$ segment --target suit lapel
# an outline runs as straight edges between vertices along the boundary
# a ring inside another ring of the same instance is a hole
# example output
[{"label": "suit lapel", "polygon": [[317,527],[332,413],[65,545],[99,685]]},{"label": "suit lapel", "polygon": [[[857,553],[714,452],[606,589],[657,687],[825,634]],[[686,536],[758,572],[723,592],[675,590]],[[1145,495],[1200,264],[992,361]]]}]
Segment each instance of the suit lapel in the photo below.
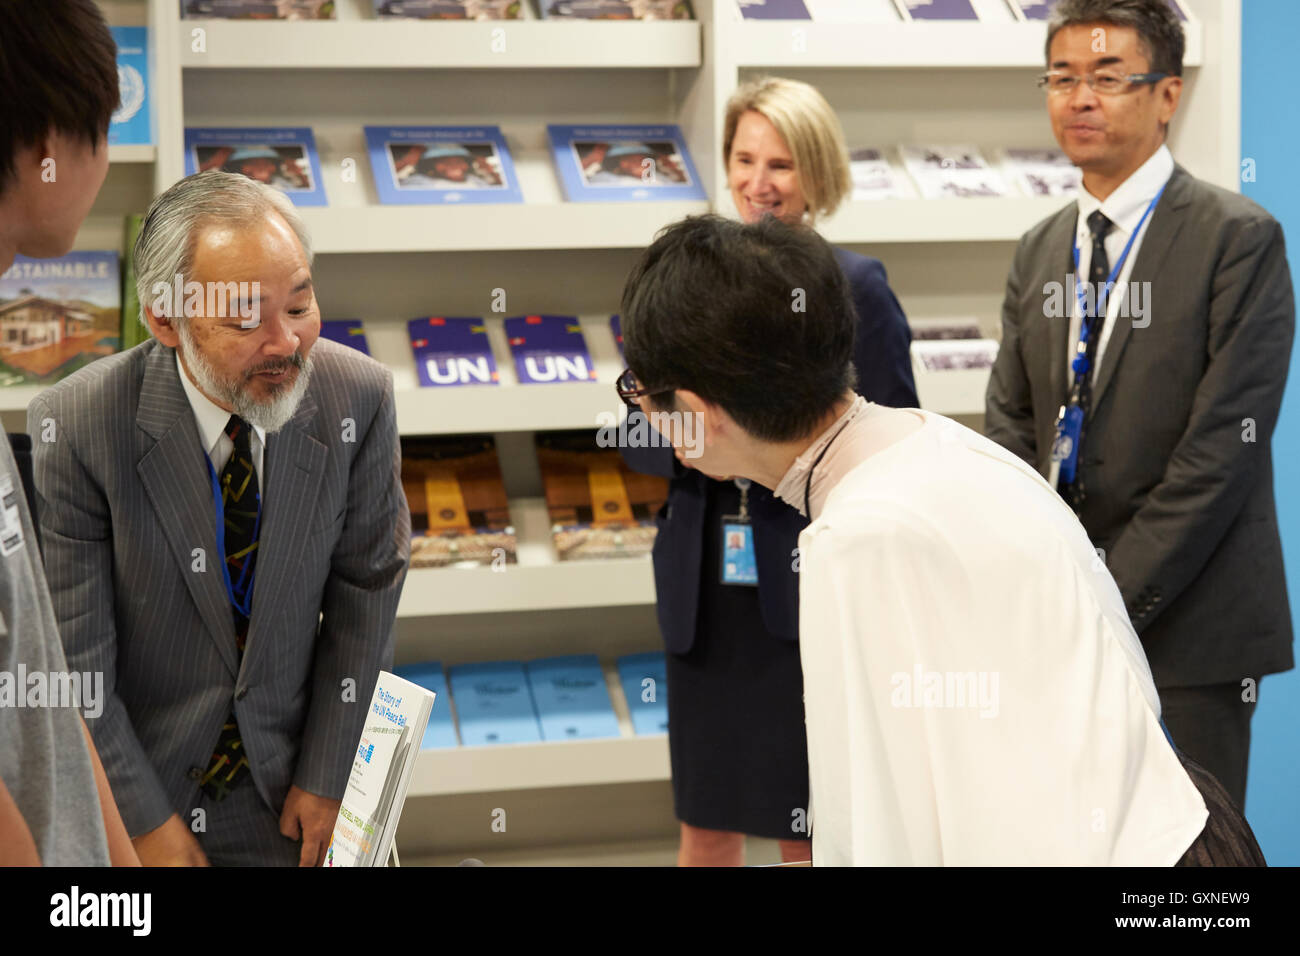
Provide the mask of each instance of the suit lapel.
[{"label": "suit lapel", "polygon": [[1070,316],[1074,306],[1073,291],[1064,280],[1073,269],[1070,253],[1078,206],[1073,204],[1060,213],[1058,222],[1048,231],[1044,241],[1050,253],[1046,258],[1046,267],[1039,275],[1035,298],[1046,295],[1045,288],[1052,282],[1064,284],[1063,299],[1064,315],[1047,317],[1050,366],[1050,382],[1052,399],[1051,418],[1055,421],[1057,410],[1066,400],[1066,372]]},{"label": "suit lapel", "polygon": [[[205,454],[190,405],[180,382],[172,349],[156,344],[146,364],[137,413],[137,424],[157,441],[137,462],[137,471],[180,568],[184,581],[213,641],[232,676],[236,675],[238,666],[232,613],[222,574],[223,555],[218,552],[215,529],[215,508]],[[203,548],[203,572],[195,571],[195,548]]]},{"label": "suit lapel", "polygon": [[[1153,212],[1129,277],[1129,282],[1154,281],[1185,220],[1184,209],[1191,200],[1187,188],[1191,178],[1184,168],[1176,165],[1161,200]],[[1117,315],[1099,367],[1092,398],[1090,416],[1096,412],[1115,373],[1133,329],[1133,318]],[[1148,307],[1154,295],[1146,297]]]},{"label": "suit lapel", "polygon": [[251,618],[243,668],[251,670],[256,660],[261,657],[279,614],[290,601],[294,571],[298,568],[317,515],[317,496],[327,456],[327,447],[309,433],[318,408],[309,390],[291,421],[277,433],[268,435],[264,458],[266,494],[263,499]]}]

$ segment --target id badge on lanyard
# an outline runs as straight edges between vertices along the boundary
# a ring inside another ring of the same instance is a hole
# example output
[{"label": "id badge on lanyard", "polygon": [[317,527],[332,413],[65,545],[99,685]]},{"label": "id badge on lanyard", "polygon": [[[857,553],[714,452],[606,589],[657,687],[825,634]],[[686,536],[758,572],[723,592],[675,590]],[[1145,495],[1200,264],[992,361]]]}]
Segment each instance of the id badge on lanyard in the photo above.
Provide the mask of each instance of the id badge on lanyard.
[{"label": "id badge on lanyard", "polygon": [[748,490],[751,485],[750,479],[738,478],[733,480],[740,492],[739,513],[735,515],[724,515],[721,520],[722,547],[721,572],[721,583],[727,585],[758,586],[758,575],[754,547],[753,530],[748,511]]}]

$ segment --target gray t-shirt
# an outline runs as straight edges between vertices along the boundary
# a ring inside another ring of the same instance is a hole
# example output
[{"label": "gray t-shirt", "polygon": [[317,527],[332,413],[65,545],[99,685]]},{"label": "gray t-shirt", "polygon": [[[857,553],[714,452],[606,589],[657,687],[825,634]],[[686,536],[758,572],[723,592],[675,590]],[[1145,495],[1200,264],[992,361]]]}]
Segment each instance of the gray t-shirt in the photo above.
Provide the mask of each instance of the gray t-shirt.
[{"label": "gray t-shirt", "polygon": [[[32,833],[42,863],[49,866],[109,865],[108,849],[90,756],[78,716],[78,705],[94,703],[94,694],[103,692],[103,679],[84,674],[76,682],[70,679],[19,472],[7,436],[0,429],[0,775]],[[75,685],[83,686],[78,694],[71,693]]]}]

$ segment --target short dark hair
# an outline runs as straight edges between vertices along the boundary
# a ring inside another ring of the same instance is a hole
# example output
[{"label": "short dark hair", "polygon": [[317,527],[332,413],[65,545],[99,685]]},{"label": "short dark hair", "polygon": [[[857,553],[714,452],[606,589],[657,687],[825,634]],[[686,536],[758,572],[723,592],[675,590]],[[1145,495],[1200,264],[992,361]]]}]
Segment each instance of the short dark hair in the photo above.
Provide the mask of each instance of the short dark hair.
[{"label": "short dark hair", "polygon": [[[852,357],[857,318],[847,283],[829,245],[809,227],[787,225],[769,216],[752,225],[708,215],[688,218],[665,229],[639,259],[624,287],[621,308],[626,361],[644,388],[688,389],[725,410],[741,427],[760,440],[791,441],[808,436],[856,380]],[[656,397],[656,405],[673,407]]]},{"label": "short dark hair", "polygon": [[1132,27],[1136,32],[1142,49],[1148,59],[1151,71],[1182,76],[1185,41],[1183,27],[1168,0],[1059,0],[1050,13],[1044,57],[1050,67],[1050,51],[1053,38],[1064,27],[1090,23],[1103,23],[1120,27]]},{"label": "short dark hair", "polygon": [[34,145],[53,129],[96,145],[106,133],[119,101],[116,43],[95,0],[0,0],[0,157],[0,193],[4,192],[15,170],[17,150]]}]

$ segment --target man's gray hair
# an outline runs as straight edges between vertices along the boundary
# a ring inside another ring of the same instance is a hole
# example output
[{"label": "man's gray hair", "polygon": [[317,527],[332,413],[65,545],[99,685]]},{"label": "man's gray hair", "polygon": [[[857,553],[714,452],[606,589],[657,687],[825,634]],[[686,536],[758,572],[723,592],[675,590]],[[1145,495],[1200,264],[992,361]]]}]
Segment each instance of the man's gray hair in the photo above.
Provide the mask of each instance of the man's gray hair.
[{"label": "man's gray hair", "polygon": [[[292,201],[281,191],[242,175],[210,170],[181,179],[153,201],[134,245],[134,264],[141,322],[147,326],[146,312],[154,297],[153,292],[160,284],[171,289],[179,275],[182,285],[189,280],[193,265],[196,234],[199,228],[215,223],[231,225],[252,225],[271,211],[278,213],[293,231],[302,246],[309,266],[313,260],[312,245],[304,224]],[[172,321],[180,322],[185,310],[176,302]]]}]

